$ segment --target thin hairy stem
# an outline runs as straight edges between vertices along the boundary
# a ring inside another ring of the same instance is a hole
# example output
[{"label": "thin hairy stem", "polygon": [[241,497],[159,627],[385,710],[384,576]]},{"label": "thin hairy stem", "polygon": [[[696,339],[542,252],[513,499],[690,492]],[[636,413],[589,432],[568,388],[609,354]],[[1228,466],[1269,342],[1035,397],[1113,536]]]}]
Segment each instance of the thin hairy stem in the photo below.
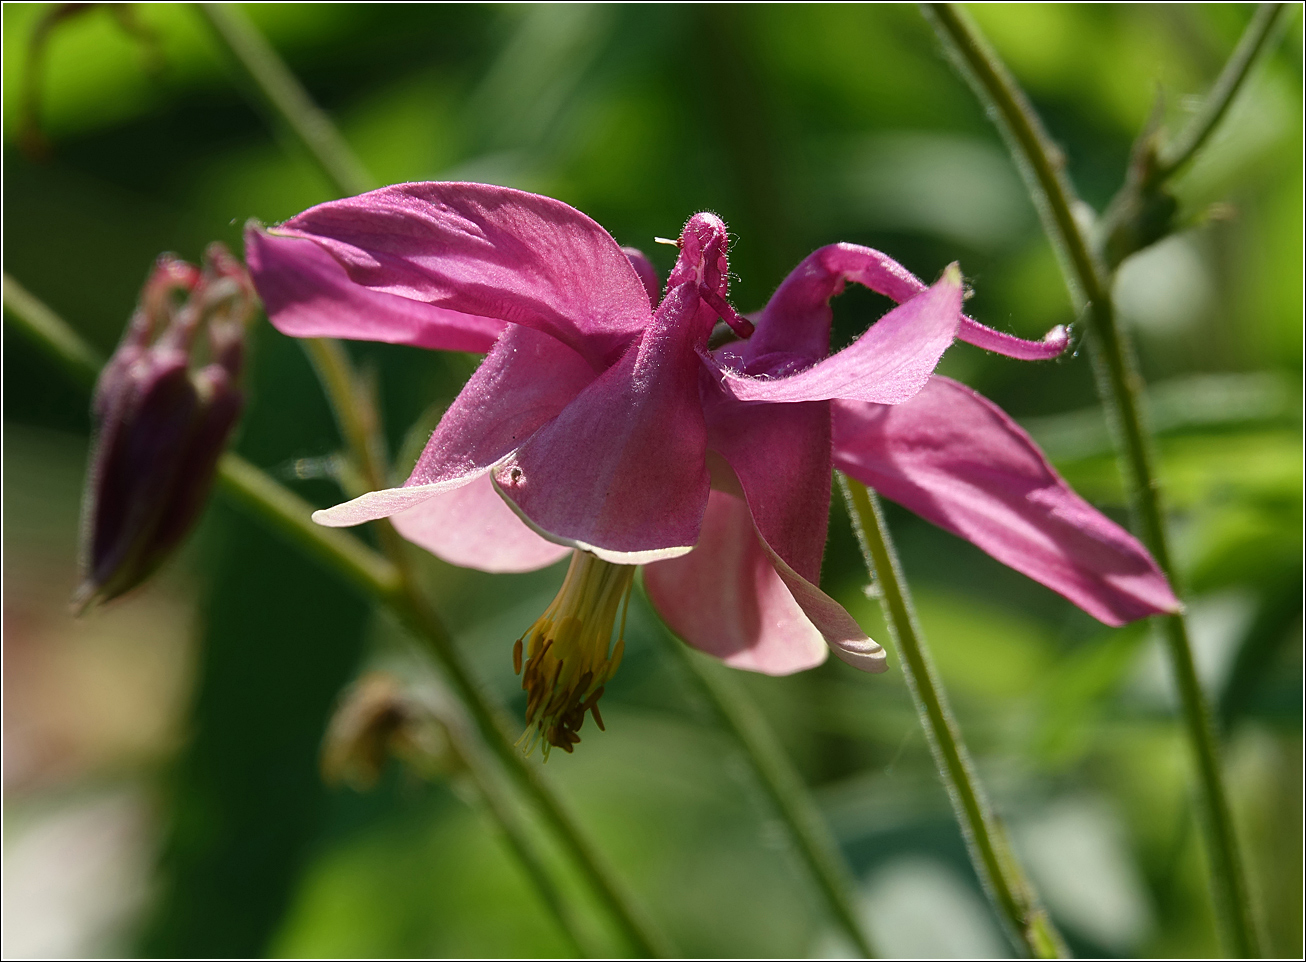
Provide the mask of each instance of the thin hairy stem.
[{"label": "thin hairy stem", "polygon": [[664,625],[667,647],[698,682],[716,714],[739,745],[751,768],[784,822],[799,853],[809,869],[831,915],[864,958],[876,957],[872,942],[858,918],[855,895],[857,885],[827,825],[802,780],[758,708],[727,671],[689,649]]},{"label": "thin hairy stem", "polygon": [[919,626],[901,567],[875,495],[858,481],[839,475],[866,564],[878,591],[893,642],[898,649],[903,674],[964,837],[974,867],[998,915],[1019,950],[1035,958],[1058,958],[1067,956],[1066,946],[1039,901],[1012,849],[1004,829],[993,812],[976,773]]},{"label": "thin hairy stem", "polygon": [[[1117,324],[1110,293],[1111,277],[1090,242],[1090,226],[1079,221],[1088,209],[1079,201],[1062,169],[1064,161],[1047,136],[1036,113],[999,58],[964,12],[952,4],[927,4],[925,11],[951,56],[1001,130],[1040,212],[1047,235],[1059,253],[1066,284],[1077,307],[1085,307],[1090,326],[1089,339],[1100,397],[1109,414],[1140,535],[1174,585],[1176,581],[1150,440],[1140,407],[1143,385],[1129,344]],[[1247,958],[1260,955],[1257,927],[1222,773],[1218,746],[1210,709],[1197,677],[1186,620],[1182,614],[1160,618],[1181,703],[1182,716],[1195,757],[1213,897],[1230,952]],[[1229,90],[1216,90],[1213,95],[1230,102],[1239,85],[1231,82]],[[1247,75],[1247,66],[1225,73],[1241,82]],[[1212,127],[1227,106],[1212,111]],[[1194,142],[1201,146],[1209,130]]]}]

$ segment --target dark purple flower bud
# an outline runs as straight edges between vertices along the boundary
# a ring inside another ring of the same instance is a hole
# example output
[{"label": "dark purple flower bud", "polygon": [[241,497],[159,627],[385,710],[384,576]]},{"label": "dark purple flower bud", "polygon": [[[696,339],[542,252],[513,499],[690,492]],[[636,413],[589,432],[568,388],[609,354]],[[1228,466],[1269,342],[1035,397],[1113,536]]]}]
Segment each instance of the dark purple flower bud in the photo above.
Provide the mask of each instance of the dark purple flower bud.
[{"label": "dark purple flower bud", "polygon": [[92,409],[96,425],[84,498],[81,543],[82,581],[72,600],[76,611],[118,596],[142,582],[185,537],[208,497],[221,453],[244,405],[237,383],[243,361],[244,329],[257,301],[245,268],[219,243],[207,249],[202,270],[169,255],[161,256],[145,285],[137,308],[119,346],[98,379]]}]

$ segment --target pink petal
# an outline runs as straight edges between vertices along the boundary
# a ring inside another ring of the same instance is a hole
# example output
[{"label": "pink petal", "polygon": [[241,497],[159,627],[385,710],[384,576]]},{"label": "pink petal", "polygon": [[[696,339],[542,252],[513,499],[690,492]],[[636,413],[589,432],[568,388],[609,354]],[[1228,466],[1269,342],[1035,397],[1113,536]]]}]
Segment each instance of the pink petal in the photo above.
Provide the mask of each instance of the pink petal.
[{"label": "pink petal", "polygon": [[623,357],[576,397],[558,417],[538,431],[494,471],[495,482],[526,520],[547,536],[586,549],[612,562],[634,564],[685,553],[696,543],[710,486],[705,462],[706,433],[699,393],[700,364],[695,342],[706,337],[703,308],[691,284],[671,290],[657,313],[658,321]]},{"label": "pink petal", "polygon": [[722,455],[738,482],[738,492],[746,498],[760,534],[785,561],[808,580],[817,583],[827,535],[832,468],[830,407],[828,401],[778,405],[743,403],[716,389],[703,391],[709,449]]},{"label": "pink petal", "polygon": [[400,535],[449,563],[494,573],[531,571],[553,563],[569,553],[570,549],[541,538],[522,522],[497,494],[488,470],[462,486],[441,492],[393,516],[392,521]]},{"label": "pink petal", "polygon": [[510,326],[445,413],[418,460],[405,486],[423,485],[459,478],[484,470],[524,443],[535,431],[558,415],[597,377],[595,371],[575,351],[546,334],[524,327]]},{"label": "pink petal", "polygon": [[425,348],[486,353],[507,324],[502,320],[465,314],[402,297],[373,291],[352,282],[341,266],[318,245],[302,239],[273,235],[249,226],[246,232],[246,260],[272,325],[286,335],[298,337],[336,337],[412,345]]},{"label": "pink petal", "polygon": [[869,639],[846,610],[817,587],[827,531],[831,472],[831,411],[828,402],[778,405],[741,403],[715,390],[705,395],[710,447],[725,462],[714,470],[714,484],[743,497],[758,536],[758,545],[790,595],[839,658],[865,671],[884,671],[887,665],[882,647]]},{"label": "pink petal", "polygon": [[[749,346],[752,358],[774,352],[784,352],[812,360],[824,357],[828,350],[831,321],[829,299],[843,291],[845,283],[852,280],[901,304],[927,289],[927,285],[900,264],[879,251],[858,245],[842,243],[823,247],[807,257],[780,286],[765,309]],[[957,337],[991,351],[1027,361],[1057,357],[1069,344],[1066,328],[1056,327],[1041,342],[1029,341],[997,332],[963,315]]]},{"label": "pink petal", "polygon": [[757,332],[747,344],[754,356],[777,352],[789,353],[815,361],[828,355],[832,318],[829,299],[843,292],[846,282],[852,281],[885,295],[900,304],[927,289],[926,285],[900,264],[878,251],[857,245],[842,243],[821,248],[804,259],[788,276],[773,295],[757,322]]},{"label": "pink petal", "polygon": [[755,530],[746,505],[738,497],[719,491],[711,492],[698,545],[687,555],[646,565],[643,579],[650,599],[672,630],[691,646],[719,658],[732,667],[783,676],[819,665],[829,652],[821,633],[812,625],[777,573]]},{"label": "pink petal", "polygon": [[507,188],[465,183],[413,183],[393,186],[311,208],[277,228],[278,233],[311,238],[328,251],[357,284],[446,309],[532,327],[556,336],[600,368],[613,361],[647,324],[651,315],[646,289],[624,252],[596,222],[560,201]]},{"label": "pink petal", "polygon": [[1161,571],[1138,541],[1079,497],[1056,473],[1026,433],[991,402],[961,384],[936,375],[922,392],[905,405],[887,406],[840,401],[833,404],[835,466],[948,531],[965,538],[1000,561],[1051,588],[1106,624],[1117,625],[1153,614],[1178,611],[1179,604]]},{"label": "pink petal", "polygon": [[460,487],[511,452],[541,426],[556,416],[596,377],[592,369],[577,353],[549,336],[524,327],[509,326],[445,413],[403,487],[371,492],[313,515],[315,522],[329,526],[350,526],[407,511],[430,499]]},{"label": "pink petal", "polygon": [[719,367],[725,389],[741,401],[799,402],[842,398],[890,404],[906,401],[923,387],[941,356],[956,336],[960,319],[961,275],[954,264],[934,286],[889,312],[845,350],[787,376],[750,377],[723,366],[726,355],[711,360]]}]

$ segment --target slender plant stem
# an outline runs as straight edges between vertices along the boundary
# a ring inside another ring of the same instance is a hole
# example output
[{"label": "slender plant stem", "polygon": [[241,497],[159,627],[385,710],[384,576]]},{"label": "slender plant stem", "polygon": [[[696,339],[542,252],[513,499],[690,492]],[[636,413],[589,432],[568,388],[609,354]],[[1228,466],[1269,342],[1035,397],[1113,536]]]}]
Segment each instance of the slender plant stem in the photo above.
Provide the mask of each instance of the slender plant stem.
[{"label": "slender plant stem", "polygon": [[666,644],[700,685],[716,714],[739,744],[752,769],[786,825],[800,854],[811,872],[833,918],[866,959],[877,956],[870,939],[858,919],[854,894],[856,885],[834,839],[793,764],[780,747],[773,732],[756,705],[726,672],[688,648],[663,624]]},{"label": "slender plant stem", "polygon": [[875,495],[858,481],[839,475],[865,561],[879,592],[893,642],[898,648],[903,674],[955,812],[976,871],[997,912],[1019,949],[1035,958],[1059,958],[1068,955],[1064,943],[1042,906],[1015,856],[1004,829],[993,812],[976,773],[921,632],[895,550]]},{"label": "slender plant stem", "polygon": [[79,386],[89,391],[93,388],[99,371],[105,359],[81,338],[70,326],[8,274],[3,272],[3,303],[11,318],[33,343],[61,368],[65,374]]},{"label": "slender plant stem", "polygon": [[1157,169],[1152,179],[1155,185],[1174,175],[1198,153],[1223,118],[1247,78],[1249,71],[1288,9],[1287,3],[1261,3],[1200,109],[1175,139],[1162,150]]},{"label": "slender plant stem", "polygon": [[[490,748],[546,819],[635,950],[645,955],[667,956],[676,954],[646,919],[593,844],[538,771],[515,747],[510,729],[473,676],[442,623],[403,566],[375,552],[356,537],[311,522],[312,506],[235,453],[227,452],[219,462],[219,481],[224,492],[235,502],[298,547],[313,555],[368,595],[391,609],[415,634],[440,663]],[[4,284],[6,313],[35,344],[57,362],[80,387],[92,386],[101,363],[98,355],[58,316],[6,275]]]},{"label": "slender plant stem", "polygon": [[331,120],[312,100],[302,85],[260,33],[236,5],[227,3],[198,3],[196,8],[233,56],[234,61],[273,117],[278,120],[318,166],[339,195],[359,194],[377,186]]},{"label": "slender plant stem", "polygon": [[219,482],[225,495],[242,508],[275,529],[298,547],[306,551],[367,594],[382,599],[396,595],[400,591],[401,578],[398,568],[359,539],[339,529],[324,528],[311,521],[313,506],[234,452],[226,452],[219,463]]},{"label": "slender plant stem", "polygon": [[[1028,100],[968,16],[953,4],[927,4],[924,9],[952,57],[1004,135],[1042,217],[1046,232],[1059,255],[1066,284],[1078,306],[1086,304],[1090,324],[1089,339],[1100,397],[1110,417],[1139,532],[1173,585],[1176,581],[1152,451],[1140,408],[1143,387],[1130,346],[1117,324],[1110,293],[1111,277],[1091,245],[1088,225],[1081,224],[1075,213],[1086,211],[1063,172],[1064,161],[1048,137]],[[1195,757],[1213,897],[1230,953],[1246,957],[1259,957],[1259,937],[1220,764],[1218,743],[1209,707],[1197,677],[1186,620],[1181,613],[1160,619],[1180,698],[1183,719]],[[1212,96],[1225,103],[1200,112],[1213,127],[1249,73],[1246,65],[1225,74],[1237,80],[1217,87]],[[1194,149],[1207,139],[1209,129],[1194,134]],[[1257,40],[1247,60],[1265,45]],[[1181,163],[1192,154],[1180,154]]]}]

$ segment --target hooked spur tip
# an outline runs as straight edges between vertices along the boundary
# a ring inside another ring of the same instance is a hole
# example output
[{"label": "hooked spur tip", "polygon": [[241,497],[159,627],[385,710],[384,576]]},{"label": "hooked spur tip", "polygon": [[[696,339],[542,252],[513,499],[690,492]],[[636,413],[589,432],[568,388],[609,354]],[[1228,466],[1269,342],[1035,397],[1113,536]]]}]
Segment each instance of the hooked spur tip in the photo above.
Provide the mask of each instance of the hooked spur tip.
[{"label": "hooked spur tip", "polygon": [[866,638],[842,641],[830,646],[837,658],[853,667],[868,673],[881,673],[888,670],[887,653],[883,647],[868,637]]},{"label": "hooked spur tip", "polygon": [[1066,325],[1057,325],[1049,331],[1043,338],[1043,342],[1051,347],[1057,348],[1058,352],[1063,352],[1070,346],[1071,336],[1070,328]]}]

